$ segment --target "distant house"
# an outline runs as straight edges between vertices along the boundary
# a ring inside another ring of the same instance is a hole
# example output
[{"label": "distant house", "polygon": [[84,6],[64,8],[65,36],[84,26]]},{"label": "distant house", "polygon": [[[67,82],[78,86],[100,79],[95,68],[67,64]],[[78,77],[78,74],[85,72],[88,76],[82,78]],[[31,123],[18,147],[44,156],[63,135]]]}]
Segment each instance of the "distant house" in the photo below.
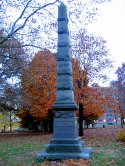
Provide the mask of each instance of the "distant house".
[{"label": "distant house", "polygon": [[106,113],[103,114],[103,123],[106,125],[116,125],[117,123],[118,116],[116,115],[112,109],[108,109]]},{"label": "distant house", "polygon": [[106,113],[104,113],[102,117],[98,118],[99,119],[95,121],[95,125],[93,126],[98,127],[102,127],[109,126],[120,125],[121,123],[121,117],[115,113],[112,109],[108,109]]}]

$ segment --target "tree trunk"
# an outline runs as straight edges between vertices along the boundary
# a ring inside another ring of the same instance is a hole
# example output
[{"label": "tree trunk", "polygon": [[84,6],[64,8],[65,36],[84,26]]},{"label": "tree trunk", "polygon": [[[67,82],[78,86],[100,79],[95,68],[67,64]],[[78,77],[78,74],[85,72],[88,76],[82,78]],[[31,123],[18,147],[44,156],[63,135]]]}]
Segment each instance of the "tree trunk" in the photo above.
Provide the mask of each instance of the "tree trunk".
[{"label": "tree trunk", "polygon": [[44,120],[43,125],[44,132],[48,132],[48,120]]},{"label": "tree trunk", "polygon": [[53,132],[53,120],[49,120],[49,130],[52,134]]},{"label": "tree trunk", "polygon": [[6,125],[4,125],[4,127],[2,131],[2,132],[6,132]]},{"label": "tree trunk", "polygon": [[86,126],[87,124],[87,130],[89,127],[89,125],[87,121]]},{"label": "tree trunk", "polygon": [[84,135],[83,130],[83,106],[80,102],[79,107],[79,136],[83,136]]},{"label": "tree trunk", "polygon": [[124,119],[125,118],[121,117],[121,128],[123,128]]},{"label": "tree trunk", "polygon": [[10,122],[9,126],[10,128],[10,132],[12,132],[12,112],[10,110]]},{"label": "tree trunk", "polygon": [[49,121],[48,119],[49,130],[52,134],[53,132],[53,126],[54,118],[54,114],[52,109],[49,110],[49,116],[48,117]]}]

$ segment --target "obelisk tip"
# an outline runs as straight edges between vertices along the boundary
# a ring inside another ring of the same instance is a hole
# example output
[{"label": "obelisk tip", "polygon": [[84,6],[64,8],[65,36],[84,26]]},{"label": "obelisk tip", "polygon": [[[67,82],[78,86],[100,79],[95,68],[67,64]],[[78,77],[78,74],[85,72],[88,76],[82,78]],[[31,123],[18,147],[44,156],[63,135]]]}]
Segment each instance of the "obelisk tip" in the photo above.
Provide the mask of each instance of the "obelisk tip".
[{"label": "obelisk tip", "polygon": [[59,19],[63,20],[67,19],[67,12],[66,5],[62,2],[61,1],[58,9],[58,20],[61,20]]},{"label": "obelisk tip", "polygon": [[66,7],[66,5],[62,2],[60,2],[60,6],[58,7]]}]

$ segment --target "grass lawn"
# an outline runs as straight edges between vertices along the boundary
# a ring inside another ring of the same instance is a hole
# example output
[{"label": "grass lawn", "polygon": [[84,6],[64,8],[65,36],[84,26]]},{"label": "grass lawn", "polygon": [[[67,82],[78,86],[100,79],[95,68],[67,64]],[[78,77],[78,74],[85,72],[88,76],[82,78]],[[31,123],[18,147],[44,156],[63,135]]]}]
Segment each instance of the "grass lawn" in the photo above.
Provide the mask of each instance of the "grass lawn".
[{"label": "grass lawn", "polygon": [[93,160],[93,166],[113,166],[111,165],[116,166],[125,166],[125,146],[124,144],[124,148],[122,144],[118,143],[109,143],[111,144],[104,145],[100,145],[100,150],[98,146],[98,149],[96,146],[92,148],[96,151],[95,152],[92,156]]},{"label": "grass lawn", "polygon": [[[94,151],[93,155],[92,156],[92,165],[95,166],[125,166],[125,143],[124,143],[117,141],[117,139],[116,135],[118,131],[118,130],[122,130],[118,127],[107,127],[109,128],[101,129],[95,129],[95,132],[93,128],[92,131],[86,131],[85,142],[89,145],[87,146],[91,146]],[[92,139],[91,137],[92,135]]]},{"label": "grass lawn", "polygon": [[[48,143],[51,137],[51,134],[35,133],[25,133],[11,134],[7,133],[9,134],[0,134],[0,166],[29,166],[33,165],[33,161],[37,153],[42,149],[43,149],[45,144]],[[87,146],[91,146],[94,151],[93,155],[92,156],[92,161],[88,163],[88,165],[95,166],[125,166],[125,143],[118,142],[116,139],[116,132],[121,129],[118,127],[108,127],[110,128],[90,129],[85,129],[84,132],[85,135],[81,138],[84,139],[86,147]],[[62,166],[66,166],[64,165],[70,166],[74,164],[74,166],[84,166],[84,162],[78,161],[80,162],[71,161],[63,163],[54,162],[50,163],[47,162],[41,165],[48,165],[57,166],[55,165]],[[74,162],[73,164],[71,163]]]},{"label": "grass lawn", "polygon": [[45,142],[46,144],[49,140],[51,136],[49,133],[49,135],[45,135],[33,133],[29,133],[29,134],[13,134],[0,135],[0,166],[15,166],[20,164],[20,166],[31,166],[35,157],[36,153],[37,153],[42,149],[44,148]]}]

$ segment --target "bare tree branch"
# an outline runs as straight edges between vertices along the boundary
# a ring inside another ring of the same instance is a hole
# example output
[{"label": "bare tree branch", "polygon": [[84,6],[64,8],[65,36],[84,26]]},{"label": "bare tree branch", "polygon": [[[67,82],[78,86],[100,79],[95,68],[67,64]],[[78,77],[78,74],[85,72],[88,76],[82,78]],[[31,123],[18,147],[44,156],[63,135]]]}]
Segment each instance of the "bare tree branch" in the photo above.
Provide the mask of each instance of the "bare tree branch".
[{"label": "bare tree branch", "polygon": [[32,0],[29,0],[25,7],[24,8],[21,14],[18,18],[14,23],[12,27],[12,30],[11,31],[13,32],[15,28],[15,26],[17,23],[22,17],[29,4]]},{"label": "bare tree branch", "polygon": [[[43,50],[44,48],[37,45],[29,44],[25,44],[20,46],[16,45],[12,45],[0,46],[0,48],[4,49],[7,48],[19,48],[28,47],[32,47],[37,48]],[[0,55],[0,56],[4,56],[5,55]],[[53,47],[53,50],[55,47],[57,46]],[[6,56],[4,57],[8,57],[10,56]]]},{"label": "bare tree branch", "polygon": [[30,18],[36,13],[42,9],[47,7],[48,6],[53,5],[57,2],[59,2],[59,0],[55,0],[54,2],[46,4],[41,7],[38,8],[29,15],[25,20],[23,24],[19,27],[15,29],[14,29],[17,23],[22,17],[25,11],[28,6],[28,4],[33,0],[29,0],[22,12],[18,19],[15,21],[12,27],[12,29],[10,33],[4,38],[2,38],[2,41],[1,39],[0,44],[2,44],[8,40],[8,38],[12,37],[16,32],[25,27],[26,24],[29,19]]}]

